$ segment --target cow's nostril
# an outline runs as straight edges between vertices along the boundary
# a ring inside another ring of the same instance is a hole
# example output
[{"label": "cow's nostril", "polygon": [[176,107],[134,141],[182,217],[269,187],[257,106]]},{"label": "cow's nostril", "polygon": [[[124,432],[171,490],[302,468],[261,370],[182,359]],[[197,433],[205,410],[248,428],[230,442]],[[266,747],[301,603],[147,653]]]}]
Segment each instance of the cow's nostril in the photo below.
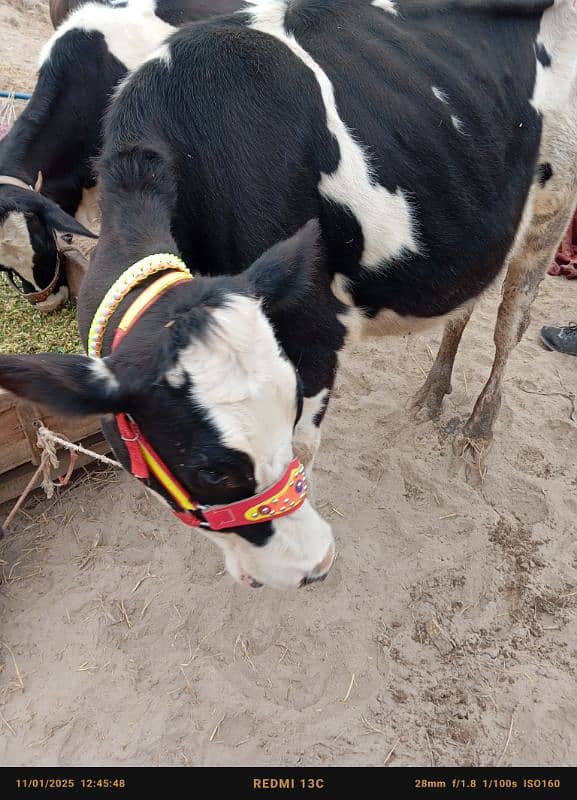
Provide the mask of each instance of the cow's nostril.
[{"label": "cow's nostril", "polygon": [[324,581],[327,577],[334,560],[335,554],[335,550],[334,545],[331,544],[327,553],[323,559],[310,574],[301,580],[300,587],[315,583]]},{"label": "cow's nostril", "polygon": [[318,582],[323,582],[327,577],[329,573],[325,573],[325,574],[317,576],[307,576],[302,579],[300,586],[301,587],[312,584]]}]

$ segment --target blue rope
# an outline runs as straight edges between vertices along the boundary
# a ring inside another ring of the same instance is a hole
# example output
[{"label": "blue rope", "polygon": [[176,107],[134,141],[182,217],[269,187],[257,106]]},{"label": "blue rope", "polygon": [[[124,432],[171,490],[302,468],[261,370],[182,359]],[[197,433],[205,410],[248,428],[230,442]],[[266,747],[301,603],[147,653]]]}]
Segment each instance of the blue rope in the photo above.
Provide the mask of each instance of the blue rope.
[{"label": "blue rope", "polygon": [[13,97],[19,100],[27,100],[31,99],[32,95],[25,93],[19,93],[17,92],[13,93],[1,90],[0,91],[0,98],[8,98]]}]

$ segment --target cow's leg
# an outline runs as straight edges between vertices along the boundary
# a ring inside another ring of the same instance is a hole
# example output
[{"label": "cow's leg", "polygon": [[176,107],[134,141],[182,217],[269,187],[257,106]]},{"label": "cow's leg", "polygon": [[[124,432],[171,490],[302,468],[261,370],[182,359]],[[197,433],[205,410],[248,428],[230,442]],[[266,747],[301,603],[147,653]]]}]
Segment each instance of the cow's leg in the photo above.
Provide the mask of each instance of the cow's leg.
[{"label": "cow's leg", "polygon": [[321,427],[327,408],[332,386],[322,390],[319,394],[309,398],[304,397],[302,415],[295,429],[293,440],[294,454],[300,459],[306,470],[307,478],[309,499],[314,503],[316,499],[313,471],[314,462],[321,442]]},{"label": "cow's leg", "polygon": [[324,388],[315,397],[304,398],[301,418],[295,429],[293,441],[295,454],[301,461],[310,475],[321,440],[321,425],[325,415],[330,395],[330,388]]},{"label": "cow's leg", "polygon": [[502,301],[499,309],[494,338],[496,350],[494,363],[490,377],[478,399],[472,414],[464,428],[464,443],[472,448],[478,465],[491,442],[494,422],[501,404],[501,386],[508,358],[522,338],[529,324],[531,306],[573,213],[575,202],[574,192],[568,192],[560,203],[559,195],[546,197],[543,191],[537,189],[531,223],[511,257],[503,287]]},{"label": "cow's leg", "polygon": [[304,391],[303,406],[301,416],[295,428],[293,438],[293,449],[295,454],[302,462],[307,472],[310,496],[314,501],[312,473],[315,458],[321,442],[321,427],[324,420],[337,373],[340,353],[352,342],[359,342],[361,326],[360,316],[356,309],[347,306],[336,300],[329,288],[325,307],[327,312],[323,325],[323,335],[308,343],[306,348],[292,355],[293,361],[297,364]]},{"label": "cow's leg", "polygon": [[447,322],[436,358],[424,384],[415,395],[412,404],[412,411],[417,421],[426,421],[439,417],[444,397],[452,392],[451,380],[454,362],[462,336],[473,312],[474,304],[471,304],[462,310],[460,314]]},{"label": "cow's leg", "polygon": [[314,461],[321,442],[321,428],[327,409],[334,380],[331,380],[330,386],[323,389],[316,395],[312,397],[304,397],[301,417],[295,429],[293,439],[294,455],[300,459],[306,470],[308,482],[308,492],[311,502],[315,502],[315,492],[313,476]]}]

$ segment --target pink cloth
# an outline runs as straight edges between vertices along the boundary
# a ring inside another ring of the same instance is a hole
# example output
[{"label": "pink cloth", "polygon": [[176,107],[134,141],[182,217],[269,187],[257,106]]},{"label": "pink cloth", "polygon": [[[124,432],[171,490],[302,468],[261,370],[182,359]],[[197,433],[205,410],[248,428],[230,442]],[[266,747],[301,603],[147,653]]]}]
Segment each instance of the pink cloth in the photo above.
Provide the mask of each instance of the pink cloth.
[{"label": "pink cloth", "polygon": [[577,278],[577,214],[576,214],[558,249],[554,262],[548,270],[548,274],[555,276],[563,275],[568,279],[573,279]]}]

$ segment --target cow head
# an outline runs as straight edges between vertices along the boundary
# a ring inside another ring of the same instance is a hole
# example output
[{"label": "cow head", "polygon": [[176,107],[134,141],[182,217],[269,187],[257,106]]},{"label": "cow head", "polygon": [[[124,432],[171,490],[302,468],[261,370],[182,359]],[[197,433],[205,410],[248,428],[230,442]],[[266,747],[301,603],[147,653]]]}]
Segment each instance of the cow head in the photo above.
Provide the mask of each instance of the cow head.
[{"label": "cow head", "polygon": [[70,233],[94,238],[94,234],[66,213],[56,204],[38,192],[12,185],[1,185],[0,190],[0,271],[6,272],[23,295],[41,311],[52,311],[66,301],[68,294],[64,272],[60,268],[55,232]]},{"label": "cow head", "polygon": [[[171,290],[147,311],[112,354],[101,360],[72,355],[14,356],[0,357],[0,385],[20,396],[52,406],[62,413],[111,415],[127,411],[166,466],[194,500],[208,506],[227,504],[254,496],[278,481],[293,458],[293,433],[303,404],[299,375],[277,341],[271,318],[298,308],[306,298],[309,279],[317,259],[318,224],[313,221],[292,238],[273,247],[241,275],[196,279]],[[307,501],[295,513],[281,519],[240,528],[234,532],[206,533],[224,552],[228,572],[238,581],[281,588],[294,587],[325,578],[334,558],[332,530]],[[112,416],[103,421],[104,432],[122,464],[129,470],[129,459]],[[153,479],[150,488],[167,503],[170,499]]]}]

